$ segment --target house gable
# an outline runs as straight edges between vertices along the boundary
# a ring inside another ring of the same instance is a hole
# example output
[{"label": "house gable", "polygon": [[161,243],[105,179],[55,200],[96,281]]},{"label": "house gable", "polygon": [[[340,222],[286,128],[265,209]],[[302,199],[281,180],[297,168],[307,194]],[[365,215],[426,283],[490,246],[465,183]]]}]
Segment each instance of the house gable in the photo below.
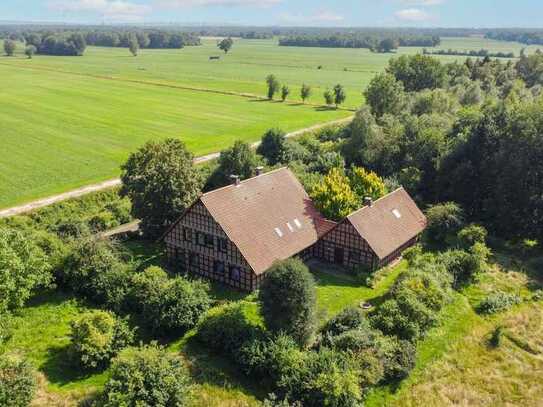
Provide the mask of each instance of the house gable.
[{"label": "house gable", "polygon": [[164,237],[171,265],[174,269],[184,272],[189,272],[237,288],[248,291],[257,287],[259,280],[236,245],[229,238],[222,228],[215,220],[200,199],[199,200],[189,208],[176,223],[172,225]]}]

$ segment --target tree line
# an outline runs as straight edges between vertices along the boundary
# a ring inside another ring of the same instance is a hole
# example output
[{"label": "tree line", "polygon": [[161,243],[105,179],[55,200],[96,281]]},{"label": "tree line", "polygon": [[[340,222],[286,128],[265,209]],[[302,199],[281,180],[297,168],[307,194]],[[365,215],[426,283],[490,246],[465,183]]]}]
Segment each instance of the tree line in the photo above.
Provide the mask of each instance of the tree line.
[{"label": "tree line", "polygon": [[451,49],[445,50],[444,49],[438,50],[429,50],[425,48],[423,50],[423,55],[447,55],[458,56],[479,57],[486,58],[484,57],[493,58],[515,58],[514,52],[490,52],[489,50],[485,49],[464,51],[460,50],[455,50]]},{"label": "tree line", "polygon": [[194,46],[201,45],[201,41],[199,36],[193,33],[183,32],[174,32],[159,30],[123,31],[96,31],[85,32],[84,35],[88,45],[111,47],[119,47],[126,48],[130,46],[130,41],[134,38],[137,40],[139,47],[143,49],[147,48],[152,49],[179,49],[185,46]]},{"label": "tree line", "polygon": [[353,34],[312,35],[297,35],[280,38],[279,43],[280,46],[322,47],[339,48],[366,48],[378,52],[388,52],[401,46],[406,47],[410,46],[431,47],[439,45],[441,41],[439,36],[419,35],[415,36],[401,35],[370,35],[362,33],[355,33]]},{"label": "tree line", "polygon": [[496,30],[490,31],[486,33],[485,38],[503,41],[519,42],[528,45],[543,45],[543,30],[525,30],[521,29],[509,30],[503,29],[501,30]]}]

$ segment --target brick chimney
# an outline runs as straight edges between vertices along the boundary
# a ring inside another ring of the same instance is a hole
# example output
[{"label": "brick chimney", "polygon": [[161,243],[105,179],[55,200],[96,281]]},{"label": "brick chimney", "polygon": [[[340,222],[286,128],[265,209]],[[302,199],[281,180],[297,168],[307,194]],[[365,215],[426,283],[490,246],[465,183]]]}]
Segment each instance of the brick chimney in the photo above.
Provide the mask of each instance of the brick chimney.
[{"label": "brick chimney", "polygon": [[231,176],[230,174],[230,178],[232,185],[234,185],[238,186],[240,183],[240,177],[241,176],[232,174]]},{"label": "brick chimney", "polygon": [[364,205],[370,207],[372,207],[373,203],[373,199],[370,197],[365,197],[364,200]]}]

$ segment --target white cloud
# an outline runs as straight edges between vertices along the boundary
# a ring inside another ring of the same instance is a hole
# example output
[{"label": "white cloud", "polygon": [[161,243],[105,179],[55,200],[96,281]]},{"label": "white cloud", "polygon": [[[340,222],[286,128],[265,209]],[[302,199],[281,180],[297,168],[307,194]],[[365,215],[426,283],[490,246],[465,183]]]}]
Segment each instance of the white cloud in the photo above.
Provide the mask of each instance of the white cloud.
[{"label": "white cloud", "polygon": [[280,15],[280,19],[285,23],[294,24],[333,23],[338,23],[344,21],[345,17],[341,15],[328,11],[319,11],[319,12],[309,15],[292,14],[288,13],[284,13]]},{"label": "white cloud", "polygon": [[98,14],[105,19],[119,21],[136,21],[141,19],[145,15],[151,12],[152,8],[148,5],[138,4],[123,0],[62,0],[58,1],[52,1],[48,4],[51,9],[63,12],[84,13],[89,13]]},{"label": "white cloud", "polygon": [[446,1],[444,0],[400,0],[402,4],[404,4],[408,6],[433,6],[442,4]]},{"label": "white cloud", "polygon": [[239,7],[247,6],[260,7],[270,7],[282,3],[283,0],[155,0],[155,4],[159,7],[168,8],[201,7],[214,6]]},{"label": "white cloud", "polygon": [[433,19],[433,16],[423,10],[415,8],[411,8],[407,9],[400,10],[395,13],[395,17],[399,20],[409,22],[423,22],[428,21]]}]

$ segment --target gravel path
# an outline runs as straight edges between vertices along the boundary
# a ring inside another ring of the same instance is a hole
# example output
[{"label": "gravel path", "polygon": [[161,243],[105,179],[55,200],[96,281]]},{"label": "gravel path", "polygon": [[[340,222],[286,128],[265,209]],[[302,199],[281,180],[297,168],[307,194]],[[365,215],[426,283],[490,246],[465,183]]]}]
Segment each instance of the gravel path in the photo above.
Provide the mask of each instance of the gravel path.
[{"label": "gravel path", "polygon": [[[94,192],[119,186],[121,182],[119,178],[98,183],[86,186],[60,194],[41,199],[21,205],[6,209],[0,210],[0,218],[9,217],[29,212],[59,202],[66,200],[83,196]],[[346,118],[320,124],[292,132],[287,134],[287,137],[294,137],[332,125],[349,123],[353,118],[352,116]],[[201,164],[219,158],[220,152],[213,153],[198,157],[194,159],[195,164]],[[260,143],[258,142],[251,145],[255,149]]]}]

